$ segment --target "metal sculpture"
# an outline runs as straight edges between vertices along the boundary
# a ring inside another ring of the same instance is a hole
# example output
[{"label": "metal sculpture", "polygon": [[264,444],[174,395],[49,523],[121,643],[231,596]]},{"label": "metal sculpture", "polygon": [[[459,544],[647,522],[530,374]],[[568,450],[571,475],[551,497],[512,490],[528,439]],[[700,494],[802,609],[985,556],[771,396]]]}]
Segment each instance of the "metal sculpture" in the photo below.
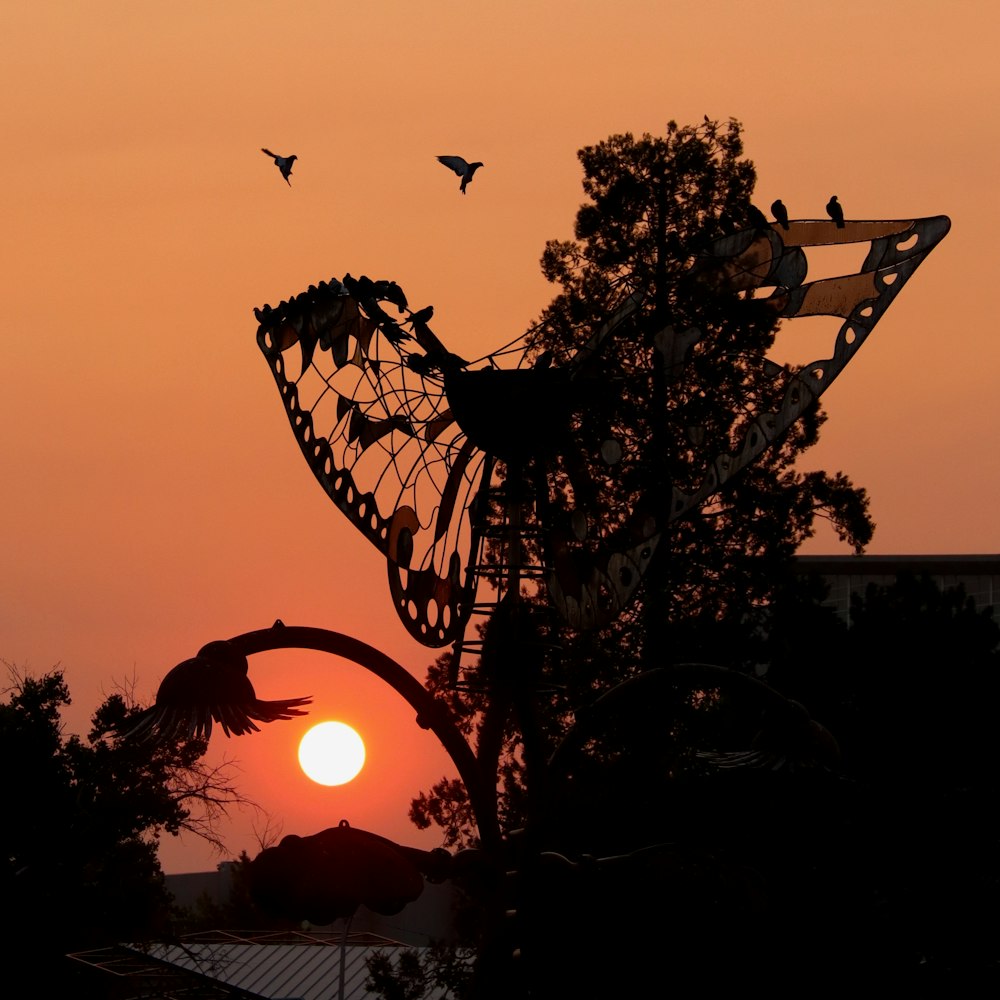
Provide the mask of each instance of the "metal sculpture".
[{"label": "metal sculpture", "polygon": [[[513,996],[521,979],[546,978],[566,957],[551,960],[553,902],[574,921],[595,907],[616,905],[620,879],[644,901],[674,899],[687,888],[710,889],[729,884],[729,870],[701,852],[656,836],[635,843],[635,836],[596,851],[588,846],[594,804],[592,783],[571,780],[588,769],[588,760],[623,737],[634,755],[637,731],[654,740],[661,749],[679,738],[641,721],[667,704],[680,705],[687,725],[700,721],[706,737],[693,743],[695,761],[718,771],[736,767],[771,772],[821,766],[838,752],[834,741],[801,707],[759,681],[723,667],[684,663],[628,679],[602,695],[571,725],[547,762],[547,791],[525,829],[502,837],[497,812],[495,764],[480,742],[475,754],[443,699],[435,697],[402,666],[369,645],[342,633],[278,623],[269,628],[210,643],[168,674],[143,722],[153,736],[170,739],[189,734],[217,710],[227,735],[244,735],[256,727],[239,728],[240,715],[266,722],[288,717],[309,699],[260,703],[246,685],[229,682],[238,673],[246,682],[247,657],[267,651],[295,649],[320,650],[364,667],[391,685],[415,711],[418,724],[434,732],[466,786],[478,844],[456,852],[419,850],[351,826],[345,821],[310,836],[290,835],[258,855],[247,870],[252,897],[265,909],[289,919],[319,923],[350,918],[360,905],[390,916],[420,895],[426,881],[469,878],[484,906],[483,934],[476,965],[477,997]],[[742,709],[749,710],[745,722],[719,747],[712,719]],[[573,837],[563,837],[568,820],[573,820]],[[520,963],[512,961],[514,948],[524,949]],[[691,697],[710,691],[713,699]],[[627,834],[625,822],[612,826]],[[614,781],[614,792],[628,791]]]},{"label": "metal sculpture", "polygon": [[[753,369],[754,386],[724,434],[708,440],[698,426],[677,427],[689,455],[686,477],[671,484],[667,499],[632,490],[625,508],[608,513],[594,500],[605,482],[635,472],[645,459],[641,446],[618,438],[614,429],[588,426],[590,399],[608,383],[604,373],[626,338],[647,337],[654,349],[624,373],[640,399],[655,379],[677,393],[706,337],[698,328],[648,330],[653,312],[641,288],[623,288],[606,321],[573,355],[554,365],[545,355],[532,364],[528,346],[532,332],[476,361],[468,362],[447,350],[430,329],[431,306],[414,312],[397,283],[350,277],[321,284],[276,306],[257,309],[258,341],[279,389],[288,419],[309,466],[332,501],[386,558],[390,593],[399,618],[414,638],[431,648],[461,642],[483,577],[491,574],[499,590],[488,611],[529,576],[545,580],[554,605],[573,628],[605,625],[631,600],[666,526],[707,502],[736,474],[760,457],[820,396],[848,364],[908,279],[951,227],[947,217],[891,221],[780,220],[716,239],[692,255],[680,275],[699,295],[740,296],[784,319],[823,315],[842,319],[829,356],[793,370],[761,355],[742,361]],[[857,273],[807,282],[810,247],[867,243],[867,255]],[[498,461],[504,464],[504,479],[494,477]],[[486,556],[486,539],[500,543]]]},{"label": "metal sculpture", "polygon": [[410,857],[420,860],[424,853],[400,846],[389,840],[367,831],[352,828],[345,819],[338,826],[307,837],[292,835],[284,837],[278,845],[266,849],[254,859],[249,868],[250,885],[255,899],[267,910],[294,920],[307,919],[317,925],[328,924],[339,918],[350,918],[362,903],[377,914],[394,915],[420,896],[424,887],[423,874]]},{"label": "metal sculpture", "polygon": [[221,726],[227,737],[260,731],[257,722],[268,723],[308,714],[305,706],[311,703],[311,697],[266,701],[258,699],[248,675],[248,663],[246,655],[227,641],[214,641],[205,645],[196,656],[182,662],[169,671],[159,686],[154,704],[142,712],[133,722],[128,735],[156,735],[167,740],[192,739],[207,740],[211,737],[213,721]]},{"label": "metal sculpture", "polygon": [[[656,800],[678,761],[690,770],[762,776],[824,770],[838,753],[834,738],[801,707],[754,678],[707,664],[678,664],[624,681],[576,716],[551,756],[533,706],[539,647],[518,595],[526,578],[545,582],[553,604],[570,626],[582,629],[606,624],[631,601],[669,524],[706,504],[734,477],[778,442],[845,368],[910,276],[950,228],[946,217],[880,222],[843,220],[833,208],[830,221],[791,221],[777,200],[774,223],[749,210],[750,228],[702,243],[670,270],[671,293],[700,307],[675,309],[662,287],[613,287],[602,319],[567,350],[539,351],[537,329],[472,363],[450,351],[431,331],[432,307],[412,310],[399,284],[348,275],[256,312],[259,341],[306,462],[332,501],[385,557],[392,603],[411,636],[431,648],[454,643],[459,661],[467,623],[475,611],[493,615],[481,659],[493,679],[474,750],[444,701],[379,651],[340,633],[281,625],[210,644],[170,672],[135,729],[162,735],[208,737],[213,721],[235,736],[302,713],[309,699],[260,702],[247,677],[247,656],[270,649],[317,648],[372,670],[403,696],[446,749],[464,783],[479,846],[456,855],[412,850],[345,824],[308,837],[289,837],[252,863],[257,895],[292,918],[347,918],[361,903],[390,915],[420,894],[423,881],[473,873],[485,906],[476,995],[510,996],[518,982],[514,951],[534,992],[565,992],[564,972],[581,967],[577,916],[599,909],[674,900],[686,884],[708,899],[725,889],[741,907],[756,889],[739,889],[737,870],[690,854],[664,839],[657,817],[587,829],[596,787],[612,807],[633,789]],[[793,369],[767,357],[777,320],[820,315],[842,320],[827,358]],[[502,837],[496,792],[504,731],[512,716],[519,732],[524,829]],[[809,249],[832,244],[866,246],[866,258],[854,274],[808,281]],[[622,784],[622,768],[652,743],[648,769]],[[715,390],[719,360],[731,366],[724,395],[701,405]],[[479,583],[486,578],[497,587],[493,600],[479,601]],[[552,920],[552,900],[567,902],[566,921]],[[609,766],[596,785],[588,754]],[[704,329],[684,324],[683,316],[706,315]],[[665,704],[684,725],[663,726]]]}]

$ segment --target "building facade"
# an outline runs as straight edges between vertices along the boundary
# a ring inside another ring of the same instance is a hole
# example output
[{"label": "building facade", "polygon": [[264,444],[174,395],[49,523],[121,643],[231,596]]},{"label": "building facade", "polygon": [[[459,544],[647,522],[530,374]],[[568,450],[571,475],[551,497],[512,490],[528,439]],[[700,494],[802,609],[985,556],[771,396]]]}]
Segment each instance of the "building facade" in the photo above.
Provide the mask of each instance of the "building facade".
[{"label": "building facade", "polygon": [[974,600],[977,609],[996,608],[1000,598],[1000,554],[972,555],[892,555],[798,556],[795,561],[804,575],[819,575],[829,585],[829,593],[825,604],[833,608],[848,623],[852,594],[863,595],[869,583],[884,586],[892,585],[900,575],[929,576],[942,590],[962,586],[966,595]]}]

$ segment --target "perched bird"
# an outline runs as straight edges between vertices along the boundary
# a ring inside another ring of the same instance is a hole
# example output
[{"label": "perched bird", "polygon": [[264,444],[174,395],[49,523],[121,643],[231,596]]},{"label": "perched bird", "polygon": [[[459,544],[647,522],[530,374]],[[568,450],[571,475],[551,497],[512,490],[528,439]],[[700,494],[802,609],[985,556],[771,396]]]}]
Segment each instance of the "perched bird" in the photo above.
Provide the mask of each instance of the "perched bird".
[{"label": "perched bird", "polygon": [[729,212],[724,210],[718,217],[717,223],[719,228],[724,235],[732,235],[737,231],[738,227],[732,216]]},{"label": "perched bird", "polygon": [[262,147],[262,152],[273,158],[283,177],[290,186],[290,176],[294,162],[298,158],[295,154],[287,157],[280,156],[267,149]]},{"label": "perched bird", "polygon": [[826,210],[830,217],[836,222],[837,228],[844,228],[844,215],[842,207],[839,203],[837,195],[832,195],[826,206]]},{"label": "perched bird", "polygon": [[391,285],[396,284],[383,281],[374,281],[365,275],[355,278],[348,272],[343,279],[342,285],[354,299],[363,306],[369,318],[373,320],[392,343],[397,344],[408,336],[400,327],[396,320],[389,316],[380,306],[378,302],[390,300],[384,292],[388,291]]},{"label": "perched bird", "polygon": [[216,640],[203,647],[196,656],[177,665],[165,676],[159,687],[154,705],[134,720],[126,736],[157,733],[161,739],[209,739],[214,721],[220,725],[227,736],[243,734],[260,730],[255,722],[271,722],[307,714],[303,706],[311,702],[310,697],[275,701],[258,700],[249,678],[247,659],[228,642]]},{"label": "perched bird", "polygon": [[751,203],[748,206],[748,220],[753,228],[760,230],[770,228],[766,218],[763,212]]},{"label": "perched bird", "polygon": [[476,162],[470,163],[460,156],[450,155],[442,155],[437,157],[438,161],[450,169],[455,173],[462,178],[460,190],[464,195],[467,184],[471,181],[475,172],[479,167],[484,166],[482,162]]},{"label": "perched bird", "polygon": [[401,311],[407,310],[408,306],[406,297],[399,285],[394,281],[380,280],[375,282],[374,281],[376,296],[379,300],[392,302]]},{"label": "perched bird", "polygon": [[433,304],[416,311],[411,311],[409,320],[414,327],[425,326],[434,315],[434,309]]},{"label": "perched bird", "polygon": [[[353,286],[348,286],[350,293],[356,298],[362,301],[368,300],[375,301],[377,297],[377,291],[375,283],[366,275],[362,275],[354,280]],[[345,286],[347,283],[347,276],[345,276]]]},{"label": "perched bird", "polygon": [[407,362],[408,366],[419,374],[427,374],[435,369],[444,372],[466,367],[469,362],[448,350],[430,329],[427,324],[434,314],[434,307],[430,305],[417,311],[410,311],[409,320],[414,337],[427,354],[423,356],[411,355]]},{"label": "perched bird", "polygon": [[775,219],[782,227],[786,232],[789,228],[789,221],[788,212],[782,201],[778,199],[771,204],[771,211]]}]

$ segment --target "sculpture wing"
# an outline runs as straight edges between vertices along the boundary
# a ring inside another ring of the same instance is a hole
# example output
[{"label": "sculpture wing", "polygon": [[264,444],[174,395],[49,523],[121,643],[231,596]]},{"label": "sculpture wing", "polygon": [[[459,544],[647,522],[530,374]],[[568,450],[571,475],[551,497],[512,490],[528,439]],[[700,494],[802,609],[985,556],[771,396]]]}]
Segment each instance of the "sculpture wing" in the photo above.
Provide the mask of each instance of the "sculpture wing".
[{"label": "sculpture wing", "polygon": [[394,284],[346,277],[344,284],[333,279],[274,307],[257,310],[259,346],[269,364],[294,435],[313,474],[338,509],[386,557],[390,590],[396,611],[409,632],[423,644],[440,648],[462,635],[474,586],[466,569],[472,540],[467,511],[489,471],[487,457],[470,443],[450,412],[440,367],[456,360],[450,355],[439,359],[426,351],[426,324],[421,324],[419,337],[405,316],[405,299]]},{"label": "sculpture wing", "polygon": [[[847,222],[842,229],[834,221],[797,221],[741,231],[714,241],[695,258],[686,276],[691,294],[719,298],[729,308],[765,311],[760,329],[773,328],[773,318],[831,316],[841,320],[828,356],[795,368],[768,358],[770,343],[765,337],[750,345],[729,334],[724,312],[708,327],[651,328],[651,317],[639,311],[627,321],[608,326],[571,361],[577,381],[590,381],[591,408],[581,409],[574,423],[574,448],[566,448],[558,466],[550,469],[547,581],[550,595],[566,621],[577,628],[601,627],[613,619],[631,599],[667,525],[712,502],[725,484],[779,441],[847,366],[911,275],[948,232],[950,220],[940,216],[913,220]],[[852,242],[868,249],[857,273],[807,281],[811,248]],[[649,487],[663,461],[669,461],[673,479],[665,496]],[[731,374],[724,398],[717,375],[724,365]],[[641,408],[622,409],[627,398],[646,401]]]},{"label": "sculpture wing", "polygon": [[[834,221],[790,221],[788,231],[772,228],[763,234],[747,231],[716,241],[699,264],[708,261],[707,278],[733,290],[754,291],[767,288],[770,294],[760,301],[785,319],[826,315],[843,320],[833,340],[830,355],[790,371],[761,357],[761,365],[775,377],[782,374],[780,396],[772,392],[773,407],[752,407],[744,413],[733,437],[736,448],[708,457],[698,481],[673,490],[670,520],[680,518],[714,494],[725,482],[761,455],[821,396],[853,358],[912,274],[950,230],[950,221],[945,215],[920,219],[888,221],[854,221],[838,227]],[[807,282],[808,249],[832,244],[868,244],[867,255],[857,273]],[[701,337],[697,330],[679,334],[671,330],[661,334],[661,352],[683,359]]]},{"label": "sculpture wing", "polygon": [[[475,598],[478,578],[491,570],[482,542],[487,532],[536,537],[534,570],[545,577],[554,604],[573,628],[600,627],[614,618],[630,601],[667,525],[711,501],[725,483],[778,442],[845,368],[913,272],[950,229],[947,217],[895,221],[798,221],[745,230],[714,241],[699,253],[682,279],[692,293],[737,309],[763,311],[756,342],[741,341],[746,324],[728,324],[723,308],[706,329],[679,326],[650,331],[649,303],[634,289],[609,300],[608,320],[559,364],[504,370],[495,364],[477,372],[445,349],[426,325],[432,310],[410,311],[398,285],[361,278],[323,284],[273,308],[258,309],[258,344],[268,361],[296,439],[314,475],[339,509],[386,558],[390,590],[397,613],[415,639],[436,648],[462,639]],[[841,319],[829,356],[794,369],[769,358],[775,319],[823,315]],[[857,273],[807,282],[810,248],[854,242],[868,248]],[[490,493],[495,457],[527,484]],[[492,567],[501,589],[518,585],[524,566],[520,553],[502,572]],[[649,488],[651,467],[671,460],[670,492]],[[716,398],[720,362],[729,366],[728,397]],[[515,343],[523,366],[531,334]],[[509,507],[496,514],[499,496]]]}]

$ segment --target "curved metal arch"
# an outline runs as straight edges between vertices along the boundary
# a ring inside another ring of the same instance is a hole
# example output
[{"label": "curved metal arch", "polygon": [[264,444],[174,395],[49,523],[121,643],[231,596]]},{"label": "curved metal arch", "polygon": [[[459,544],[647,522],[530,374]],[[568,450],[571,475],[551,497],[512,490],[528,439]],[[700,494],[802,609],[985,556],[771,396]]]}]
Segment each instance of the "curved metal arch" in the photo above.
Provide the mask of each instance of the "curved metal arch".
[{"label": "curved metal arch", "polygon": [[401,695],[416,712],[418,725],[433,732],[455,765],[467,789],[482,844],[489,851],[500,847],[500,835],[494,791],[489,785],[472,750],[458,729],[447,706],[433,695],[399,663],[373,646],[346,634],[318,627],[292,626],[277,623],[269,628],[243,633],[228,640],[234,649],[245,656],[263,652],[294,648],[317,650],[346,659],[372,672]]}]

